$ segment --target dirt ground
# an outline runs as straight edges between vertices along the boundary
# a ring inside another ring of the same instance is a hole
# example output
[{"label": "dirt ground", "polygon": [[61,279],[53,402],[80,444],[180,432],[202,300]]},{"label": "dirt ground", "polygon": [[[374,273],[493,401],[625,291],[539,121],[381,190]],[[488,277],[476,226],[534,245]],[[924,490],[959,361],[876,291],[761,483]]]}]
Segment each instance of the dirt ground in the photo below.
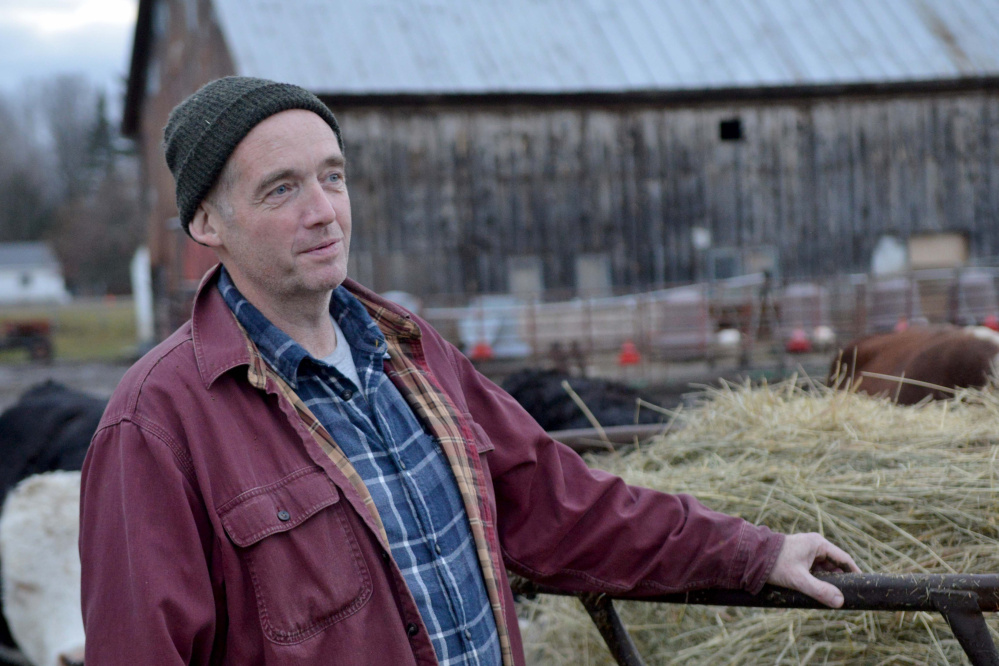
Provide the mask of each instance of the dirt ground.
[{"label": "dirt ground", "polygon": [[56,362],[49,364],[26,364],[0,365],[0,411],[15,403],[24,390],[47,380],[52,380],[97,397],[106,399],[110,396],[129,366],[125,364],[90,363]]}]

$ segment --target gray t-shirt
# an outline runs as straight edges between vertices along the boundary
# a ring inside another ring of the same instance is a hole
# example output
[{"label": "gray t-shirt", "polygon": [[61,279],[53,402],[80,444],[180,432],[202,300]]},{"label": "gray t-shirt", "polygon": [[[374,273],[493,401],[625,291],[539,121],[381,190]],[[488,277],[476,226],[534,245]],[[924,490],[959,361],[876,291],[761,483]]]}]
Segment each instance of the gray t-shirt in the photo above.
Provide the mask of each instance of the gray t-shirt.
[{"label": "gray t-shirt", "polygon": [[350,347],[342,330],[336,321],[335,318],[331,317],[337,340],[336,349],[329,355],[320,360],[325,363],[336,368],[358,388],[362,388],[352,355]]}]

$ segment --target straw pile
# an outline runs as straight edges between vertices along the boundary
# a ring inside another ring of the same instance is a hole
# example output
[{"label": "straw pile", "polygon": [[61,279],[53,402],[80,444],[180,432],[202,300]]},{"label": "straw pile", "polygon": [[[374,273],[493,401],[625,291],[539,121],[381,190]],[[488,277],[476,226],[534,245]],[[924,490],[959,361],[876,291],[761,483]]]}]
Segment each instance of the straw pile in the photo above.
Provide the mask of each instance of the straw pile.
[{"label": "straw pile", "polygon": [[[999,513],[996,460],[999,455],[999,396],[970,390],[951,402],[905,407],[855,394],[789,382],[772,388],[729,387],[709,392],[698,406],[676,413],[670,433],[637,451],[593,456],[588,463],[623,476],[629,483],[667,491],[692,493],[710,507],[785,532],[818,531],[850,553],[863,571],[885,573],[999,573],[996,517]],[[968,661],[940,614],[746,609],[616,602],[647,664],[958,664]],[[614,664],[594,626],[576,599],[543,597],[522,605],[530,664]],[[995,639],[999,623],[987,616]]]}]

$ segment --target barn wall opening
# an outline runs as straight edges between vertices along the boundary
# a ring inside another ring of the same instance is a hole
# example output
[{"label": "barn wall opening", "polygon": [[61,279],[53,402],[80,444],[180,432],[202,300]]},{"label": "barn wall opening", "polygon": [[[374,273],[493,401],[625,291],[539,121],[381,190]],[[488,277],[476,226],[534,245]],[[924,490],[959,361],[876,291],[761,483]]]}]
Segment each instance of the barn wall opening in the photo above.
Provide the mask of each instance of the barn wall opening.
[{"label": "barn wall opening", "polygon": [[737,118],[722,120],[719,124],[719,132],[720,140],[725,141],[740,141],[744,138],[741,119]]}]

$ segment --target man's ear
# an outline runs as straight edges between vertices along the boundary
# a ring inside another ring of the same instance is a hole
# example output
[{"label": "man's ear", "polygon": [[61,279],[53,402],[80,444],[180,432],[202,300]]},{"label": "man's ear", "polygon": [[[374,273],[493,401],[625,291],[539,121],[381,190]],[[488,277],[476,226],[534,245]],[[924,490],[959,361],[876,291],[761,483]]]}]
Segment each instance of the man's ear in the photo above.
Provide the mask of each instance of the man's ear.
[{"label": "man's ear", "polygon": [[189,226],[190,235],[197,243],[213,248],[221,247],[222,243],[219,233],[219,229],[221,221],[219,215],[203,200],[198,207]]}]

